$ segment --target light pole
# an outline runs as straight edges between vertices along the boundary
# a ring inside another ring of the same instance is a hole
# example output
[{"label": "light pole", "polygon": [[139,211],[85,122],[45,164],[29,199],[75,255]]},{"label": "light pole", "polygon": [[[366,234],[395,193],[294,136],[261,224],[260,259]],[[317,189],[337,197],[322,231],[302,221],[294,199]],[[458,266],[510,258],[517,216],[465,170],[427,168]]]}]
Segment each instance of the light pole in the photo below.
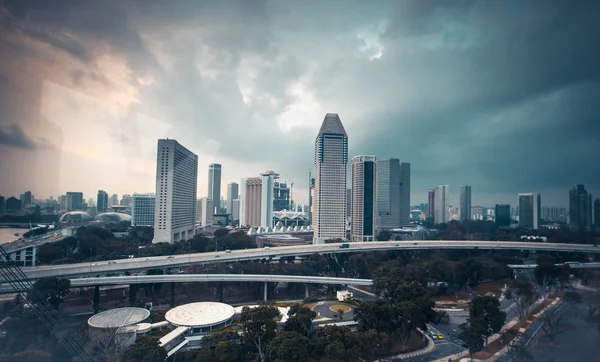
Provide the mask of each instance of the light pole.
[{"label": "light pole", "polygon": [[188,240],[188,260],[191,264],[191,242],[192,241]]},{"label": "light pole", "polygon": [[89,248],[90,252],[90,273],[92,270],[92,248]]}]

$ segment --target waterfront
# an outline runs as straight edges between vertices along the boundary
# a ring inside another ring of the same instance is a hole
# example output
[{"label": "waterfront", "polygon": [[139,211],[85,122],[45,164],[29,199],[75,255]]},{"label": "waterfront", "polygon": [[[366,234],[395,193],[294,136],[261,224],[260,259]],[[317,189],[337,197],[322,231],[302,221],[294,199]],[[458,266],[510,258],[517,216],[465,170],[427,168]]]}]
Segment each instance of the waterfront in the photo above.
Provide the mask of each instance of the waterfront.
[{"label": "waterfront", "polygon": [[[26,228],[0,228],[0,244],[8,243],[9,242],[18,239],[22,234],[23,233],[27,232],[29,230]],[[19,233],[19,236],[15,236],[14,233]]]}]

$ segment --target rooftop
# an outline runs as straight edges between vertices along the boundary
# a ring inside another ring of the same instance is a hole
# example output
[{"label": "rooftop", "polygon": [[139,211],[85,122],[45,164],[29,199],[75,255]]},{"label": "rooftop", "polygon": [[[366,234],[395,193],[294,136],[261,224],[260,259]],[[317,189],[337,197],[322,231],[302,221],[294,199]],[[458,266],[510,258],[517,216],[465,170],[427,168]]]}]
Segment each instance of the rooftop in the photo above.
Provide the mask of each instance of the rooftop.
[{"label": "rooftop", "polygon": [[233,307],[227,304],[215,302],[197,302],[183,305],[173,308],[166,313],[165,318],[170,323],[175,326],[196,327],[211,326],[219,324],[228,320],[233,316],[235,312]]},{"label": "rooftop", "polygon": [[347,136],[347,134],[337,113],[327,113],[324,119],[320,129],[318,135],[329,134],[335,134]]},{"label": "rooftop", "polygon": [[150,313],[146,308],[126,307],[124,308],[120,308],[108,310],[97,314],[88,319],[88,325],[97,328],[112,328],[131,325],[139,323],[149,317]]}]

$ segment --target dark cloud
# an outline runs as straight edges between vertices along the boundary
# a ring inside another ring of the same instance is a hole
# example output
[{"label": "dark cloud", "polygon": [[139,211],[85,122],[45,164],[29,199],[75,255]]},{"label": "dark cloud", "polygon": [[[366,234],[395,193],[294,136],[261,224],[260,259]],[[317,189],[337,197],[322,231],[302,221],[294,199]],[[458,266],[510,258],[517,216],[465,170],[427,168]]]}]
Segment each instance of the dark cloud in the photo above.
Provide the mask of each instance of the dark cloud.
[{"label": "dark cloud", "polygon": [[4,128],[0,128],[0,144],[28,150],[44,149],[48,149],[53,148],[52,144],[46,139],[41,137],[34,140],[27,136],[18,124],[12,124]]}]

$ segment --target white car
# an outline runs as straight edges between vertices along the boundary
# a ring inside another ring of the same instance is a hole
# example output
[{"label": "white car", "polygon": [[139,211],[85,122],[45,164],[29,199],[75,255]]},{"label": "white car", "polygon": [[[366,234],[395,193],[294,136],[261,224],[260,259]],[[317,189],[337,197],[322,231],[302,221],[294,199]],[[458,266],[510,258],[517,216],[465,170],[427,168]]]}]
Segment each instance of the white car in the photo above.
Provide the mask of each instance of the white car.
[{"label": "white car", "polygon": [[265,250],[271,249],[270,248],[269,246],[265,246],[264,249]]}]

